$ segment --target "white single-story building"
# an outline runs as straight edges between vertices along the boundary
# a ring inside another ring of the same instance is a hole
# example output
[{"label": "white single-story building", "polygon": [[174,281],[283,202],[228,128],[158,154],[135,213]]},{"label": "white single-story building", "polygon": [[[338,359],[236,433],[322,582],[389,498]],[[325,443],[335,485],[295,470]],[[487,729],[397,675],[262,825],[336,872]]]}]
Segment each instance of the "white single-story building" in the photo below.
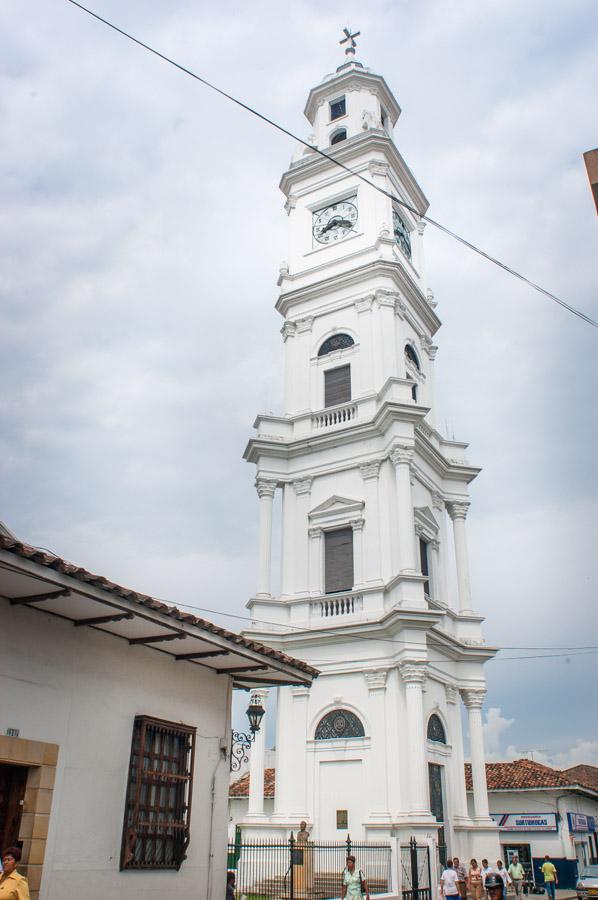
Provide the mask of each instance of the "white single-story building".
[{"label": "white single-story building", "polygon": [[4,530],[0,535],[0,623],[2,638],[0,661],[0,838],[3,846],[20,844],[33,900],[123,898],[137,900],[175,896],[191,900],[219,900],[224,896],[228,821],[227,803],[231,740],[231,698],[233,687],[249,690],[264,685],[309,686],[317,671],[301,662],[164,603],[118,585],[34,547],[23,544]]},{"label": "white single-story building", "polygon": [[[528,872],[539,885],[543,880],[539,870],[547,853],[557,868],[560,888],[575,888],[579,867],[592,862],[598,862],[598,847],[596,829],[598,821],[598,767],[583,765],[564,770],[558,770],[527,759],[521,759],[511,762],[487,763],[486,768],[490,813],[500,829],[500,841],[503,860],[507,866],[516,853]],[[468,790],[468,800],[472,805],[471,778],[470,766],[466,766],[466,782]]]}]

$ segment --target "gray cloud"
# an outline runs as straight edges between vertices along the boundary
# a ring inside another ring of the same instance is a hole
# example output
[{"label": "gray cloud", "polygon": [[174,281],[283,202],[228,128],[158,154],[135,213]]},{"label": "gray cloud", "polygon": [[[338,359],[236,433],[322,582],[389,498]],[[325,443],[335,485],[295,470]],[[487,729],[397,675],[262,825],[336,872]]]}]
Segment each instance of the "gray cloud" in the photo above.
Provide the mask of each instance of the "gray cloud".
[{"label": "gray cloud", "polygon": [[[257,511],[250,470],[240,458],[256,412],[279,409],[282,386],[282,347],[274,304],[278,264],[286,256],[286,219],[276,184],[293,151],[292,143],[82,15],[69,5],[32,0],[0,12],[11,41],[0,64],[4,140],[0,148],[2,273],[1,517],[22,537],[163,598],[240,614],[254,587]],[[596,316],[596,221],[580,153],[594,145],[597,7],[589,0],[543,2],[371,3],[366,12],[358,5],[258,2],[249,9],[179,0],[169,5],[96,0],[94,8],[306,136],[309,128],[301,114],[308,89],[338,63],[337,31],[347,20],[363,30],[362,59],[386,77],[404,109],[396,134],[398,145],[432,202],[431,214]],[[596,580],[596,332],[427,227],[428,270],[444,325],[438,337],[439,425],[471,441],[470,459],[485,466],[473,492],[469,530],[475,595],[491,640],[504,645],[598,643],[592,615]],[[553,756],[597,735],[590,716],[598,655],[546,661],[494,662],[488,666],[489,702],[516,721],[504,739]]]}]

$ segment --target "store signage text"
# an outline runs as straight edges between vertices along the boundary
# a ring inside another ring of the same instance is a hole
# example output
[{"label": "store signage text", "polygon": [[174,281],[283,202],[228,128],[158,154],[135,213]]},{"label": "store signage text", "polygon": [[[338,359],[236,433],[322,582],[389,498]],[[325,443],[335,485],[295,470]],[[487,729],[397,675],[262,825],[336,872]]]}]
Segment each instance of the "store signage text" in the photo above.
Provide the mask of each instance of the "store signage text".
[{"label": "store signage text", "polygon": [[596,828],[595,822],[595,818],[592,816],[576,813],[567,813],[570,832],[580,833],[595,832]]},{"label": "store signage text", "polygon": [[501,828],[511,831],[556,831],[558,830],[556,813],[529,814],[525,813],[491,813],[492,818]]}]

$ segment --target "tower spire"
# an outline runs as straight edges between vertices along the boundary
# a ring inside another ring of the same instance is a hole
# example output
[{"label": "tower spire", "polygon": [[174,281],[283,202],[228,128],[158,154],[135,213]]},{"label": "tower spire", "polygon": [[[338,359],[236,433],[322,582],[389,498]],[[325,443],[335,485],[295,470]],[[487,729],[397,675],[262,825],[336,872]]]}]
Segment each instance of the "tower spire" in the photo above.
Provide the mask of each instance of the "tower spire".
[{"label": "tower spire", "polygon": [[343,30],[345,37],[338,42],[341,46],[346,44],[345,51],[345,56],[347,57],[347,61],[352,61],[355,56],[356,43],[355,38],[360,35],[360,31],[352,33],[350,27],[345,27]]}]

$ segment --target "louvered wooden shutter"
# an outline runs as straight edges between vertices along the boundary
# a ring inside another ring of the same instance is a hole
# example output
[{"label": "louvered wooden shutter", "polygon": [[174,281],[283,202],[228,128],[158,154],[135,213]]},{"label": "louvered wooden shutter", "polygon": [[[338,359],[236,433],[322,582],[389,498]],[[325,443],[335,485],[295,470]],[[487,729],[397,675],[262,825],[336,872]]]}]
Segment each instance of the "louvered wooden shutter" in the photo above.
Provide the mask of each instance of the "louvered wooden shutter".
[{"label": "louvered wooden shutter", "polygon": [[353,531],[350,527],[325,533],[325,593],[331,593],[352,590],[354,576],[353,569]]},{"label": "louvered wooden shutter", "polygon": [[351,400],[351,388],[350,365],[345,365],[326,371],[324,374],[325,381],[324,402],[325,407],[328,407],[347,402]]}]

